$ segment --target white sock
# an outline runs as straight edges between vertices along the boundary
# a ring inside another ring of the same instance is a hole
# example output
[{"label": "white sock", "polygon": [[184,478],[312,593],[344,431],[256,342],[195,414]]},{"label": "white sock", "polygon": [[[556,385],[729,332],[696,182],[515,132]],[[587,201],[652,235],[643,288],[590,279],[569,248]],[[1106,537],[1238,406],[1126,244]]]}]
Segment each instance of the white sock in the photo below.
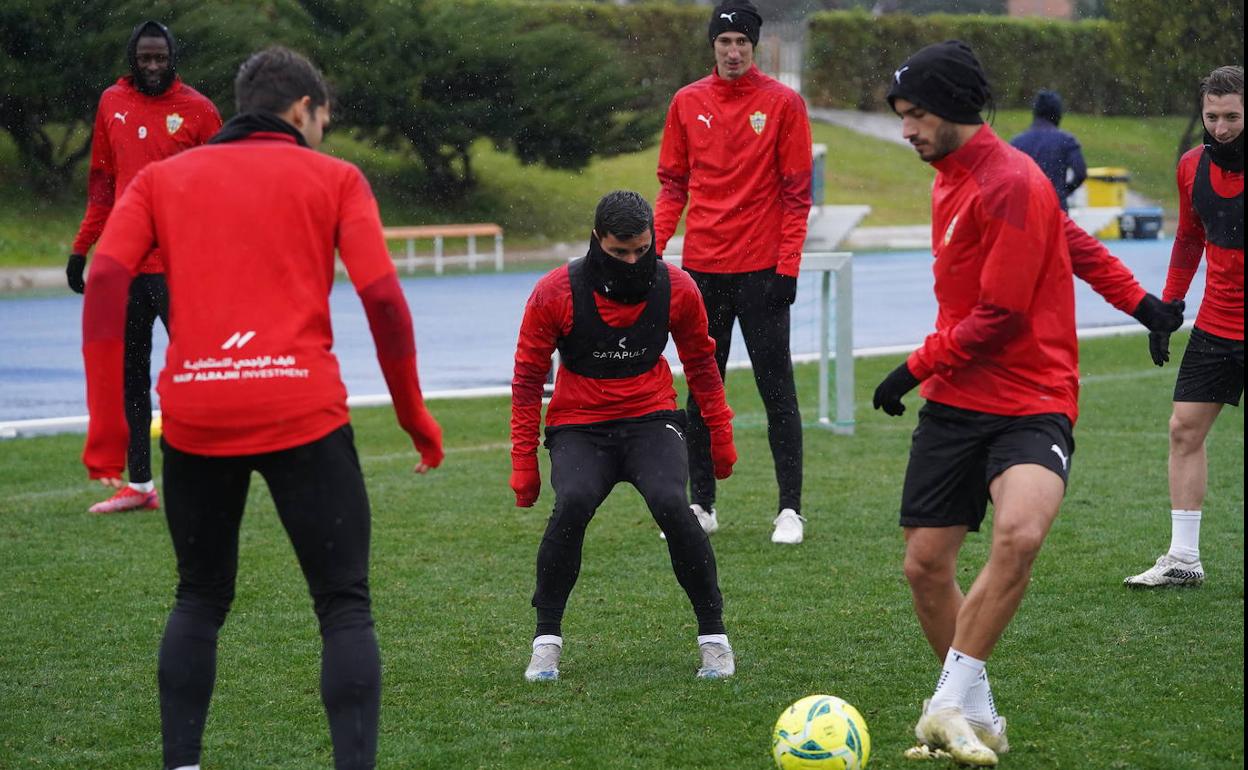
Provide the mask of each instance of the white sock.
[{"label": "white sock", "polygon": [[540,635],[533,639],[533,647],[535,651],[538,646],[543,645],[552,644],[562,648],[563,641],[561,636],[553,635]]},{"label": "white sock", "polygon": [[173,770],[200,770],[200,764],[192,765],[181,766]]},{"label": "white sock", "polygon": [[711,634],[707,635],[697,635],[697,642],[699,646],[709,643],[717,643],[722,645],[730,650],[732,649],[730,645],[726,634]]},{"label": "white sock", "polygon": [[1001,721],[995,706],[995,700],[992,693],[985,667],[967,693],[963,710],[968,721],[995,734],[1000,733],[1002,728]]},{"label": "white sock", "polygon": [[1172,539],[1168,554],[1184,562],[1194,562],[1199,560],[1199,539],[1200,533],[1201,511],[1176,509],[1171,511],[1172,519]]},{"label": "white sock", "polygon": [[973,658],[952,648],[948,651],[943,669],[934,694],[929,705],[928,713],[947,708],[956,708],[963,709],[968,692],[985,667],[985,661]]},{"label": "white sock", "polygon": [[143,493],[148,493],[154,490],[154,481],[150,480],[149,481],[140,483],[132,482],[128,483],[130,488]]}]

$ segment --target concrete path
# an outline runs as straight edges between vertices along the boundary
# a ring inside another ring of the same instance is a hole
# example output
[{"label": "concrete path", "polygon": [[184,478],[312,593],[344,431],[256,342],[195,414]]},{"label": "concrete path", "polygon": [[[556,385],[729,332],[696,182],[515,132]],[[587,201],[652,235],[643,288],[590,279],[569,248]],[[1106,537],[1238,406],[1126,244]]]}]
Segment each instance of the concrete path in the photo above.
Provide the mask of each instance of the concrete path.
[{"label": "concrete path", "polygon": [[899,118],[889,113],[825,108],[809,108],[809,116],[814,120],[844,127],[864,135],[902,145],[908,148],[910,144],[901,135],[901,124]]}]

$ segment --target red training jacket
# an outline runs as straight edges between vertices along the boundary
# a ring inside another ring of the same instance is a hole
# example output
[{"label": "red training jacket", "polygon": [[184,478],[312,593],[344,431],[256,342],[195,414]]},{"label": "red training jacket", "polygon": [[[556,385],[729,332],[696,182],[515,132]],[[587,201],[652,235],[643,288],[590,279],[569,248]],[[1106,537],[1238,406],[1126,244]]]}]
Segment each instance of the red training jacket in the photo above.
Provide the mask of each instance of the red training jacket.
[{"label": "red training jacket", "polygon": [[1126,267],[1064,215],[1048,179],[1030,158],[1002,141],[986,124],[962,147],[934,164],[938,172],[933,189],[933,241],[935,289],[939,307],[935,331],[906,361],[912,373],[923,382],[921,392],[924,398],[952,406],[999,415],[1063,413],[1074,423],[1078,413],[1078,349],[1075,331],[1073,274],[1078,274],[1118,309],[1131,313],[1145,294]]},{"label": "red training jacket", "polygon": [[401,424],[422,452],[442,451],[419,391],[410,315],[383,238],[377,206],[368,183],[355,166],[300,146],[287,134],[256,133],[243,140],[200,147],[144,168],[125,192],[106,225],[85,295],[83,329],[90,424],[83,458],[93,478],[119,476],[125,464],[127,433],[122,404],[122,357],[127,287],[155,239],[164,250],[171,307],[170,343],[159,383],[165,441],[182,451],[209,456],[246,455],[281,450],[313,441],[348,422],[346,393],[334,354],[328,297],[334,280],[335,248],[366,308],[382,369]]},{"label": "red training jacket", "polygon": [[811,132],[804,101],[796,92],[752,67],[736,80],[724,80],[716,72],[679,90],[671,102],[664,129],[657,172],[661,187],[655,207],[656,250],[662,253],[688,203],[682,260],[687,269],[712,273],[742,273],[772,268],[784,275],[797,276],[806,234],[811,198]]},{"label": "red training jacket", "polygon": [[[134,87],[131,76],[125,76],[103,92],[97,107],[93,129],[91,157],[88,175],[88,203],[84,218],[72,246],[73,253],[85,255],[100,236],[116,200],[142,168],[149,164],[206,142],[220,129],[222,122],[215,105],[211,101],[177,78],[163,94],[154,97],[143,94]],[[164,272],[159,251],[154,249],[139,271],[146,273]]]},{"label": "red training jacket", "polygon": [[[512,388],[512,459],[536,458],[539,439],[543,389],[558,340],[572,331],[573,304],[567,266],[562,266],[541,277],[528,300],[518,339]],[[666,359],[662,357],[648,373],[629,378],[598,379],[581,376],[566,368],[560,368],[546,416],[546,426],[595,423],[677,409],[672,373]],[[731,429],[732,412],[726,403],[723,383],[715,361],[715,343],[708,335],[706,310],[696,285],[686,272],[660,260],[657,267],[668,270],[671,281],[669,324],[690,390],[714,436]],[[647,303],[623,304],[593,294],[603,322],[617,328],[630,326],[639,318]]]},{"label": "red training jacket", "polygon": [[[1192,192],[1197,167],[1204,149],[1202,145],[1189,151],[1181,158],[1176,174],[1179,194],[1179,219],[1163,296],[1166,301],[1184,298],[1199,265],[1202,252],[1208,260],[1205,294],[1195,324],[1203,330],[1219,337],[1237,340],[1244,340],[1244,250],[1223,247],[1207,241],[1204,226],[1192,203]],[[1244,172],[1228,172],[1210,162],[1209,179],[1215,193],[1225,199],[1244,194]]]}]

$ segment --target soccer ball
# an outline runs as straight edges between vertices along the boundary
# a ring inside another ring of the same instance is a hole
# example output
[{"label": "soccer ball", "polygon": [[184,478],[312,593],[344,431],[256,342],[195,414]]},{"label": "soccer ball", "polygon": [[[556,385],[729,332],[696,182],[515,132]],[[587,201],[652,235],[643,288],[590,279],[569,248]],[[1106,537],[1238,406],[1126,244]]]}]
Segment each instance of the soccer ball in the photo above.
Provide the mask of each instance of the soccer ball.
[{"label": "soccer ball", "polygon": [[870,753],[870,738],[865,721],[859,712],[850,704],[838,697],[819,694],[802,698],[785,710],[778,719],[773,732],[772,754],[779,770],[862,770],[867,766]]}]

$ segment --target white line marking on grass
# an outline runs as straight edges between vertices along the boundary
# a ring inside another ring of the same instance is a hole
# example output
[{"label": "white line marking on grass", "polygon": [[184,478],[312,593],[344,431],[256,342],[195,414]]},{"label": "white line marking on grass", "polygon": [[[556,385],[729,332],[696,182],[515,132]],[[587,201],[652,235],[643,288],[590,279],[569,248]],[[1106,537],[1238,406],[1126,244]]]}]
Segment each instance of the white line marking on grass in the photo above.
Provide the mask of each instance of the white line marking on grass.
[{"label": "white line marking on grass", "polygon": [[1177,374],[1177,367],[1168,367],[1164,368],[1154,368],[1104,374],[1080,376],[1080,384],[1093,384],[1118,381],[1142,379],[1152,379],[1164,377],[1174,378]]},{"label": "white line marking on grass", "polygon": [[[444,449],[444,455],[451,455],[477,453],[481,452],[510,451],[511,443],[494,442],[494,443],[462,447],[452,447]],[[381,462],[387,462],[397,460],[403,460],[408,461],[419,460],[419,453],[414,449],[408,452],[365,455],[361,455],[361,460]]]}]

